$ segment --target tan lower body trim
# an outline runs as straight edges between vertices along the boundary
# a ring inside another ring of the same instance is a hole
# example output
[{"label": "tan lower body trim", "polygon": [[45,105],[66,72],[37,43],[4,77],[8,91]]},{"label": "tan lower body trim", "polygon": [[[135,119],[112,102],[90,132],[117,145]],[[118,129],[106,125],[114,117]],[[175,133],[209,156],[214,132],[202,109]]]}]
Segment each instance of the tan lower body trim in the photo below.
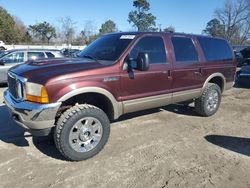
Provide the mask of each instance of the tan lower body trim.
[{"label": "tan lower body trim", "polygon": [[201,96],[202,89],[201,88],[199,89],[195,89],[183,91],[173,93],[173,98],[172,103],[182,102],[185,101],[190,100],[195,98],[199,98],[197,97]]},{"label": "tan lower body trim", "polygon": [[201,87],[200,89],[196,89],[190,90],[167,94],[154,96],[136,99],[132,100],[128,100],[123,102],[123,112],[124,114],[137,111],[153,108],[164,106],[169,104],[179,102],[193,99],[199,97],[201,94]]},{"label": "tan lower body trim", "polygon": [[142,110],[147,109],[153,108],[166,105],[171,103],[172,99],[172,92],[171,94],[167,94],[154,96],[142,98],[132,100],[124,101],[123,104],[123,109],[124,114],[128,113]]}]

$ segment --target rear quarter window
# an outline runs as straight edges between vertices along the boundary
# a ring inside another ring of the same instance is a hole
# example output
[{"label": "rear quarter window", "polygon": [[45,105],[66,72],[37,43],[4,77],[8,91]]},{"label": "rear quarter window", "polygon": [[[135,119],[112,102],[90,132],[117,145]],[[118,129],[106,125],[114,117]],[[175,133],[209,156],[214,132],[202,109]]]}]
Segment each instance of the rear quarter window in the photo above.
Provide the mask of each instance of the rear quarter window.
[{"label": "rear quarter window", "polygon": [[45,52],[48,58],[54,58],[56,56],[54,55],[50,52]]},{"label": "rear quarter window", "polygon": [[203,37],[199,37],[197,38],[200,44],[204,54],[207,61],[223,61],[232,60],[233,58],[233,54],[231,49],[229,45],[226,40],[221,39],[209,38]]}]

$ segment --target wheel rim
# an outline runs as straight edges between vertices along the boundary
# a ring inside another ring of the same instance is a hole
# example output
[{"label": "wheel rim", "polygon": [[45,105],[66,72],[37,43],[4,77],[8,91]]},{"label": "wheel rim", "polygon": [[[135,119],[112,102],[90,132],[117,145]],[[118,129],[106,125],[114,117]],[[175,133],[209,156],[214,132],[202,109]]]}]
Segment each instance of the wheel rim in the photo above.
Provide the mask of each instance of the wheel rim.
[{"label": "wheel rim", "polygon": [[212,111],[216,110],[217,106],[218,106],[219,98],[219,93],[215,90],[213,90],[209,92],[207,102],[207,106],[206,104],[208,111],[212,112]]},{"label": "wheel rim", "polygon": [[69,136],[69,141],[70,145],[75,151],[80,152],[87,152],[93,149],[97,146],[101,139],[102,138],[103,130],[101,122],[97,119],[93,117],[85,117],[76,122],[75,125],[71,128]]}]

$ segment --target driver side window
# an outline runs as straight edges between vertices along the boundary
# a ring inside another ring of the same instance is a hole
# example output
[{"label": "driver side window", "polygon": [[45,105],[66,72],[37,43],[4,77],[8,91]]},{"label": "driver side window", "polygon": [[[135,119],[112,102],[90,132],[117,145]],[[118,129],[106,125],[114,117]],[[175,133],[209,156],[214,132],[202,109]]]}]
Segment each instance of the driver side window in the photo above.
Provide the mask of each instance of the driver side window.
[{"label": "driver side window", "polygon": [[129,55],[130,58],[135,59],[137,58],[138,54],[138,53],[143,52],[148,54],[150,64],[163,64],[167,63],[167,58],[165,48],[165,46],[162,38],[158,36],[146,36],[148,37],[144,37],[137,42],[137,43],[131,51]]},{"label": "driver side window", "polygon": [[17,53],[12,53],[8,55],[5,56],[2,60],[6,63],[19,63],[24,62],[24,53],[22,52],[15,52]]}]

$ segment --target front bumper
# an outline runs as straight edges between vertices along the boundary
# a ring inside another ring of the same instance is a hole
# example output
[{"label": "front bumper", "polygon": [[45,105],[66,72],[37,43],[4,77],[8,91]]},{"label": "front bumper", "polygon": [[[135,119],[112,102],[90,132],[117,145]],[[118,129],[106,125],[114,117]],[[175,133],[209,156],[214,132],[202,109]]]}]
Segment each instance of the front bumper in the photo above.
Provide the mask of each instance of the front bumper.
[{"label": "front bumper", "polygon": [[60,102],[56,103],[44,104],[38,104],[25,101],[18,102],[14,100],[8,90],[7,89],[4,93],[4,101],[7,106],[12,117],[15,122],[29,131],[30,132],[35,134],[33,135],[44,135],[49,134],[51,128],[55,126],[55,120],[56,114],[61,104]]}]

